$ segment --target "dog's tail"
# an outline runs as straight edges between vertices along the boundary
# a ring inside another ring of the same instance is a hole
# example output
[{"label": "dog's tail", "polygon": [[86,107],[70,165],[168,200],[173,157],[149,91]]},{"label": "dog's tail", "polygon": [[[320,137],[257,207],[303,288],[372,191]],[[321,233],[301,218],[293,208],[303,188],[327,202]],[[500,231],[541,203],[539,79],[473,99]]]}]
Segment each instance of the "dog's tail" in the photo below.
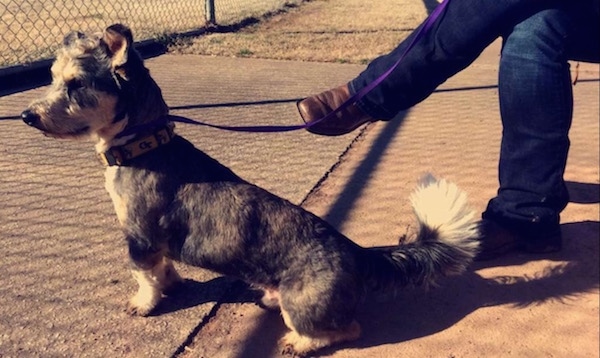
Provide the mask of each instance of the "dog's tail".
[{"label": "dog's tail", "polygon": [[370,289],[376,290],[409,285],[433,285],[439,278],[464,272],[477,254],[479,246],[479,225],[474,212],[468,208],[466,193],[462,192],[456,185],[445,180],[438,180],[429,174],[422,179],[410,199],[420,227],[415,239],[410,242],[391,247],[368,248],[362,260],[366,282]]}]

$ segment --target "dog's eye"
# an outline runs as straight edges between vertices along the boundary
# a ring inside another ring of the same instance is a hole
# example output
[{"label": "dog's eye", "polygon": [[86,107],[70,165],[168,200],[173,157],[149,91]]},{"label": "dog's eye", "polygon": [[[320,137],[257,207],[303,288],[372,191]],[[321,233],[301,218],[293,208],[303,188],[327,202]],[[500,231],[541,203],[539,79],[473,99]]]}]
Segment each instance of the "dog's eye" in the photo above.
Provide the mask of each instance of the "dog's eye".
[{"label": "dog's eye", "polygon": [[75,79],[71,80],[67,83],[67,94],[70,98],[74,92],[83,87],[83,82],[82,84],[81,80]]},{"label": "dog's eye", "polygon": [[77,79],[72,79],[74,80],[70,80],[67,84],[68,89],[71,90],[75,90],[80,88],[84,86],[83,85],[82,81]]}]

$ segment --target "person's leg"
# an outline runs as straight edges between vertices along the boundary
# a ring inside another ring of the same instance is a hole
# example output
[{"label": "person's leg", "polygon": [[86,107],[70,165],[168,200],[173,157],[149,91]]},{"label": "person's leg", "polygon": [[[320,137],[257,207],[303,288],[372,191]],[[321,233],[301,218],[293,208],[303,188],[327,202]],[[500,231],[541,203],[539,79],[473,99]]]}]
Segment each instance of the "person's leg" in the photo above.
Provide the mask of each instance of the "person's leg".
[{"label": "person's leg", "polygon": [[[558,217],[568,202],[569,196],[563,179],[569,146],[568,134],[572,119],[573,103],[572,87],[568,60],[574,44],[582,40],[580,31],[583,27],[571,5],[541,11],[515,26],[505,37],[501,56],[499,76],[499,93],[503,132],[500,155],[499,170],[500,187],[497,196],[490,201],[483,217],[488,223],[488,235],[484,237],[482,257],[500,254],[506,250],[515,248],[528,252],[551,252],[561,249],[561,235]],[[499,239],[493,235],[499,226],[512,232],[512,241],[506,245],[506,237]],[[591,41],[587,43],[586,52],[599,45],[591,37],[596,36],[598,23],[596,19],[594,34],[590,33],[583,39]],[[499,241],[505,245],[498,246]]]},{"label": "person's leg", "polygon": [[[427,98],[437,87],[449,78],[471,64],[489,44],[499,37],[509,28],[529,14],[534,13],[537,9],[530,5],[531,1],[525,0],[496,1],[482,0],[445,0],[449,2],[446,10],[429,32],[424,35],[406,55],[400,64],[383,83],[375,88],[356,104],[361,110],[375,118],[387,120],[392,119],[399,111],[407,109]],[[349,83],[350,91],[353,94],[364,88],[392,66],[404,53],[419,29],[417,29],[393,51],[372,61],[360,75]]]},{"label": "person's leg", "polygon": [[[430,31],[425,34],[406,55],[400,64],[383,82],[350,108],[327,120],[319,123],[308,129],[314,133],[331,135],[344,134],[354,129],[359,125],[368,121],[392,119],[399,111],[409,108],[429,96],[438,85],[473,62],[486,47],[508,29],[543,6],[548,6],[552,1],[509,0],[505,1],[481,0],[448,0],[447,7]],[[371,62],[365,70],[348,84],[306,99],[300,102],[298,106],[302,118],[309,123],[324,116],[337,107],[350,96],[367,86],[393,66],[403,54],[421,27],[418,28],[395,49]]]}]

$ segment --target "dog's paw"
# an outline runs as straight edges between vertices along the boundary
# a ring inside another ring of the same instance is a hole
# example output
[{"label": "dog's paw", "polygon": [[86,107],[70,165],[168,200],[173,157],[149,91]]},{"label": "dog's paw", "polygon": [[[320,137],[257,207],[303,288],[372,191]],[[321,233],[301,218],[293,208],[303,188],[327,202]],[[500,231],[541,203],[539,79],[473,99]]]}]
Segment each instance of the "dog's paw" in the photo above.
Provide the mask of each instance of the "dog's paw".
[{"label": "dog's paw", "polygon": [[323,348],[328,347],[336,343],[358,339],[361,330],[359,324],[355,321],[354,321],[343,329],[334,331],[321,332],[312,336],[302,335],[294,331],[287,332],[280,341],[280,345],[283,347],[282,354],[290,355],[293,357],[307,357]]},{"label": "dog's paw", "polygon": [[281,355],[288,355],[294,358],[305,358],[314,350],[310,343],[310,339],[306,337],[300,336],[296,331],[290,331],[284,335],[284,337],[280,339],[280,344],[282,347]]},{"label": "dog's paw", "polygon": [[292,344],[284,344],[281,353],[281,355],[287,356],[291,356],[293,358],[307,358],[307,356],[303,354],[296,352]]},{"label": "dog's paw", "polygon": [[128,314],[132,316],[136,316],[145,317],[149,315],[154,308],[155,307],[143,307],[137,306],[133,304],[129,301],[126,306],[125,311]]},{"label": "dog's paw", "polygon": [[289,355],[293,357],[297,354],[296,353],[294,349],[293,341],[291,335],[296,332],[287,332],[279,341],[280,346],[282,347],[281,354],[284,355]]},{"label": "dog's paw", "polygon": [[160,295],[159,297],[145,295],[138,292],[135,296],[130,299],[125,309],[126,313],[133,316],[140,316],[144,317],[148,316],[151,312],[157,305],[160,299]]}]

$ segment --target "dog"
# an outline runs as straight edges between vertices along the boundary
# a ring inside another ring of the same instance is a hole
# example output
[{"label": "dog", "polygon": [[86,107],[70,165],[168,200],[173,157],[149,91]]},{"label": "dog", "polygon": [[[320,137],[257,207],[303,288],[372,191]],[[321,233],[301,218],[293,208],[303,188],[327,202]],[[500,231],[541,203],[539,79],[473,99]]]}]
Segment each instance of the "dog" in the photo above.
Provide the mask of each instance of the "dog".
[{"label": "dog", "polygon": [[24,122],[49,136],[60,138],[86,138],[94,140],[96,152],[106,166],[105,185],[112,201],[127,244],[133,275],[139,286],[137,293],[129,300],[126,311],[133,315],[146,316],[159,304],[163,292],[182,281],[172,262],[176,261],[238,278],[263,291],[262,305],[279,310],[289,330],[281,340],[284,353],[300,357],[338,342],[356,340],[360,334],[360,327],[354,318],[357,307],[369,291],[390,292],[409,285],[431,285],[442,277],[463,273],[478,252],[479,226],[474,214],[468,207],[466,195],[450,182],[427,176],[417,187],[410,198],[419,224],[419,231],[412,241],[387,247],[363,248],[344,236],[319,217],[247,181],[176,134],[160,89],[134,48],[131,29],[116,23],[97,35],[74,32],[67,34],[51,68],[52,84],[48,94],[30,105],[21,115]]}]

